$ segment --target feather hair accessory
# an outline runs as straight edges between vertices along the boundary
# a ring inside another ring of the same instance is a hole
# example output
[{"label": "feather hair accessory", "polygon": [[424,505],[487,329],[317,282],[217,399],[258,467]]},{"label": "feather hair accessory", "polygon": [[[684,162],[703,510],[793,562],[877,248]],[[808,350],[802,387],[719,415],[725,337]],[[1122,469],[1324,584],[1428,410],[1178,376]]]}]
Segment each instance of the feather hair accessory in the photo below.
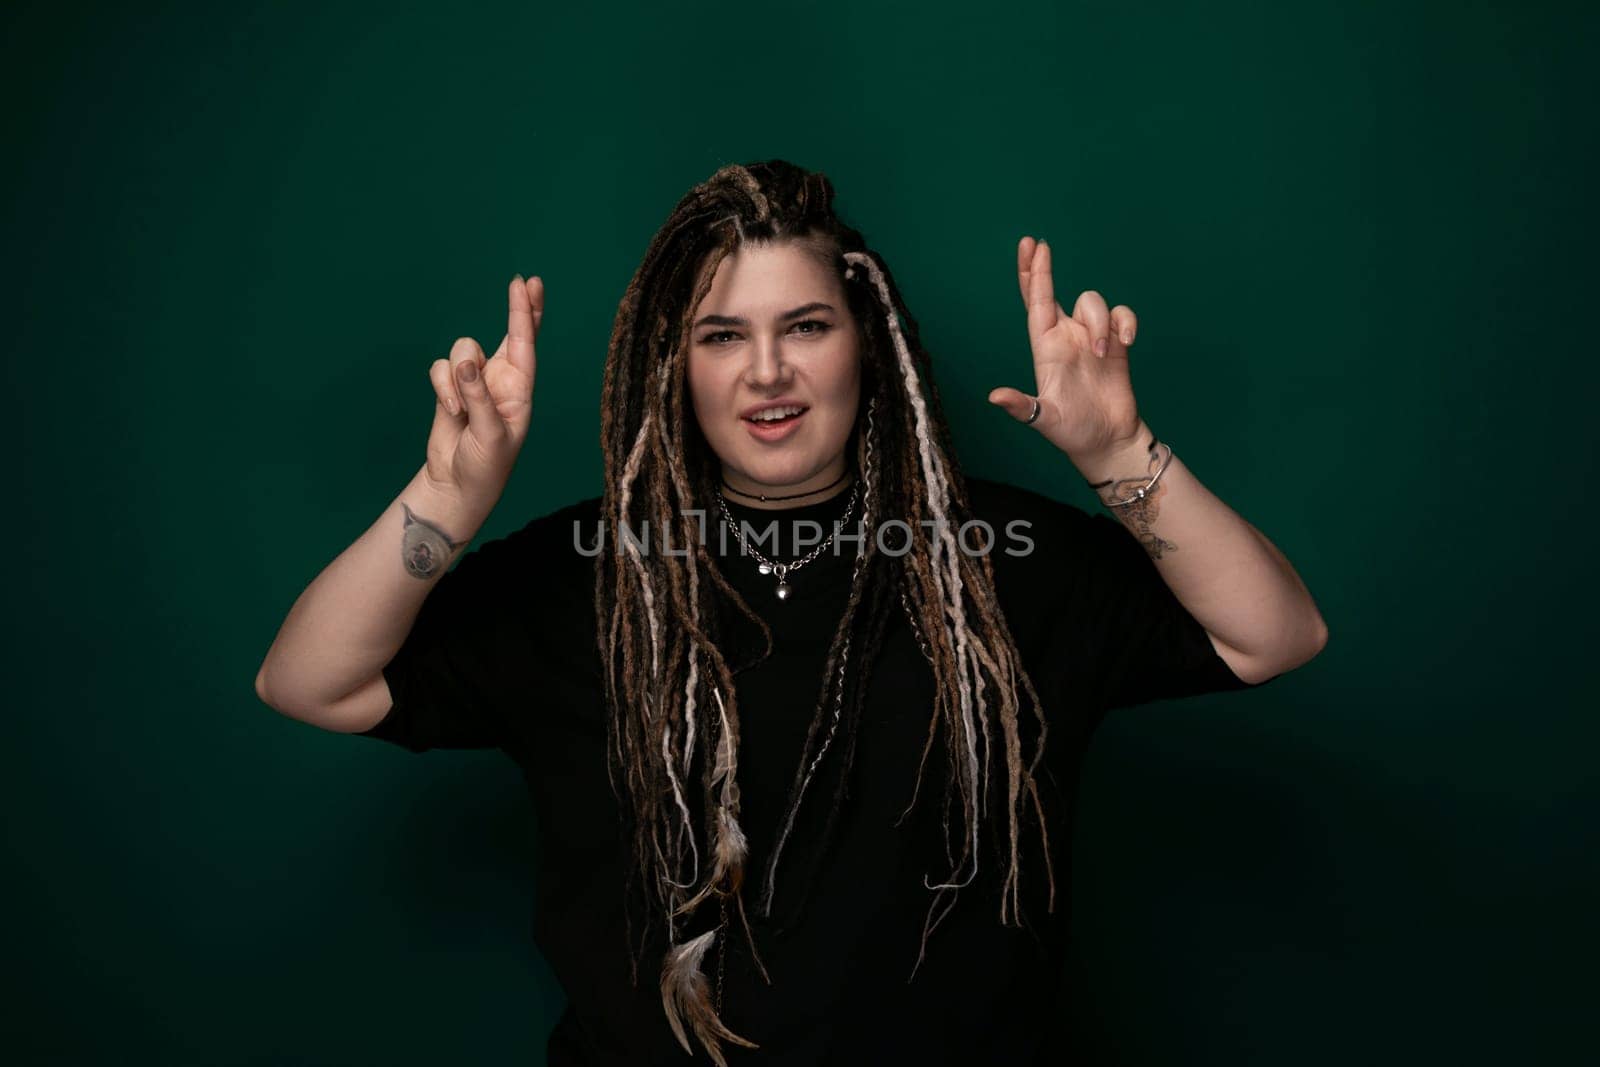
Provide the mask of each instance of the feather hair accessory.
[{"label": "feather hair accessory", "polygon": [[661,980],[663,1003],[669,1024],[676,1038],[687,1053],[694,1054],[687,1035],[691,1031],[717,1067],[727,1067],[727,1061],[720,1044],[721,1040],[752,1049],[760,1047],[729,1029],[720,1019],[711,1003],[709,984],[701,968],[701,961],[718,933],[710,930],[686,942],[670,947],[664,959]]}]

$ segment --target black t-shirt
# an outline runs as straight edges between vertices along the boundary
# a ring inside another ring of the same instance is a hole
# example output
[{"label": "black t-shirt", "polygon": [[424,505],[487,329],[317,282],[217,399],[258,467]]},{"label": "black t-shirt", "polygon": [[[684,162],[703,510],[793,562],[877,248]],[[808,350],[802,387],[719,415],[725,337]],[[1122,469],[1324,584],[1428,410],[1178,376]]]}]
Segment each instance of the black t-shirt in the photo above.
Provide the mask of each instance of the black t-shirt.
[{"label": "black t-shirt", "polygon": [[[986,836],[979,874],[917,955],[935,884],[952,873],[940,844],[943,743],[934,743],[914,813],[901,825],[928,736],[934,680],[902,612],[892,615],[864,702],[846,801],[825,852],[817,850],[836,780],[818,775],[783,852],[770,919],[749,916],[771,986],[759,978],[737,920],[727,941],[722,1016],[733,1030],[762,1046],[757,1052],[725,1045],[730,1063],[853,1064],[891,1055],[919,1064],[1026,1063],[1054,1045],[1067,943],[1070,845],[1081,758],[1107,710],[1155,700],[1243,687],[1137,542],[1118,522],[1004,483],[968,477],[971,510],[995,533],[989,554],[1001,607],[1050,726],[1042,784],[1057,893],[1055,914],[1045,913],[1038,830],[1022,836],[1025,928],[999,924],[999,864]],[[658,990],[659,954],[642,959],[632,987],[623,912],[624,844],[608,773],[594,608],[594,544],[601,525],[597,496],[559,509],[464,555],[429,594],[404,644],[383,671],[395,705],[367,735],[415,750],[500,747],[522,768],[540,829],[535,939],[567,992],[569,1005],[550,1037],[552,1067],[692,1063],[670,1033]],[[773,654],[735,675],[741,726],[739,769],[743,827],[749,839],[745,901],[753,903],[817,703],[827,651],[847,598],[855,547],[825,551],[790,576],[791,595],[784,601],[733,537],[720,538],[714,505],[708,517],[709,543],[729,581],[774,630]],[[758,532],[775,518],[780,538],[801,518],[830,530],[846,499],[841,495],[819,504],[773,512],[729,505]],[[760,653],[759,634],[747,624],[726,639]],[[781,560],[795,555],[781,544],[762,553]],[[965,544],[980,550],[986,538],[974,528]],[[894,551],[902,542],[886,530],[882,543]],[[704,961],[714,982],[715,950]]]}]

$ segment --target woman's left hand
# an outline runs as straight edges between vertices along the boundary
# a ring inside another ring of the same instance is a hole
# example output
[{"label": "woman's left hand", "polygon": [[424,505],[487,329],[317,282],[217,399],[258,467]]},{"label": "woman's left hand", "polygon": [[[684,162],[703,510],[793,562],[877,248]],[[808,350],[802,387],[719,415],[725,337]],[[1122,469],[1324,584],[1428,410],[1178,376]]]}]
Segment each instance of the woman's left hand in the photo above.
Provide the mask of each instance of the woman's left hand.
[{"label": "woman's left hand", "polygon": [[1128,351],[1138,329],[1135,313],[1124,304],[1109,310],[1102,296],[1091,289],[1080,294],[1070,316],[1055,299],[1051,269],[1051,253],[1048,244],[1023,236],[1018,247],[1018,280],[1025,303],[1036,383],[1033,395],[1006,386],[992,390],[988,399],[1022,422],[1030,417],[1036,395],[1041,409],[1033,426],[1081,467],[1128,445],[1136,435],[1141,422],[1131,384]]}]

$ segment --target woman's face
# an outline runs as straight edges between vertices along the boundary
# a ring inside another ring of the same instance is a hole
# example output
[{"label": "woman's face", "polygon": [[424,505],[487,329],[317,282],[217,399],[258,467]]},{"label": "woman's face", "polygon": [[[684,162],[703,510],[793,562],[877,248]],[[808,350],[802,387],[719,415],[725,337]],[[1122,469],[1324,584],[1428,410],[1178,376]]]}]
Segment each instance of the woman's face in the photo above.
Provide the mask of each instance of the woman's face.
[{"label": "woman's face", "polygon": [[[705,438],[721,460],[726,481],[743,492],[791,495],[821,488],[838,479],[846,468],[845,447],[858,410],[860,387],[860,338],[839,277],[805,246],[792,242],[743,245],[720,262],[709,291],[691,319],[688,377],[693,408]],[[789,413],[771,422],[761,416]]]}]

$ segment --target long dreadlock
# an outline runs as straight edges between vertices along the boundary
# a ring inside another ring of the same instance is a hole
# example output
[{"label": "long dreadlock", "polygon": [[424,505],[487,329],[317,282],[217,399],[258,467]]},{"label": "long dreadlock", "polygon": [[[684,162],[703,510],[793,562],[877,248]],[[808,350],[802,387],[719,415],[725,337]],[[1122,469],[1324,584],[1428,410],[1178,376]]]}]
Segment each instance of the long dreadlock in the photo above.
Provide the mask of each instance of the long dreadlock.
[{"label": "long dreadlock", "polygon": [[[755,955],[743,892],[748,847],[739,820],[738,766],[740,715],[732,665],[722,647],[721,598],[758,629],[771,653],[773,632],[722,576],[694,522],[718,493],[721,466],[693,419],[684,420],[689,325],[722,260],[744,243],[796,241],[837,268],[862,335],[862,391],[868,418],[852,430],[864,522],[848,600],[829,649],[816,706],[758,897],[759,912],[770,915],[781,853],[813,775],[841,728],[838,783],[823,838],[833,833],[853,759],[862,701],[893,612],[903,610],[937,684],[929,729],[907,813],[914,807],[935,741],[942,736],[949,768],[943,802],[947,876],[924,885],[934,893],[921,945],[977,874],[984,812],[1003,816],[994,851],[1006,860],[999,921],[1021,923],[1020,846],[1024,793],[1038,816],[1052,911],[1055,887],[1036,775],[1047,732],[1040,702],[998,605],[989,558],[958,551],[956,532],[971,517],[965,484],[917,326],[883,260],[834,211],[831,181],[782,160],[724,167],[685,194],[651,242],[620,303],[610,341],[602,392],[604,549],[596,559],[595,606],[608,718],[608,770],[629,832],[629,887],[645,900],[641,951],[655,922],[664,925],[663,1002],[671,1028],[687,1051],[690,1030],[717,1064],[725,1064],[720,1041],[756,1047],[721,1023],[699,965],[718,930],[686,936],[702,903],[734,904]],[[877,550],[878,525],[893,517],[909,524],[908,549],[897,557]],[[997,752],[1007,769],[1004,809],[996,814],[988,793]],[[1025,764],[1022,749],[1023,697],[1031,704],[1038,743]],[[690,550],[650,553],[650,531]],[[635,982],[639,958],[629,934]]]}]

